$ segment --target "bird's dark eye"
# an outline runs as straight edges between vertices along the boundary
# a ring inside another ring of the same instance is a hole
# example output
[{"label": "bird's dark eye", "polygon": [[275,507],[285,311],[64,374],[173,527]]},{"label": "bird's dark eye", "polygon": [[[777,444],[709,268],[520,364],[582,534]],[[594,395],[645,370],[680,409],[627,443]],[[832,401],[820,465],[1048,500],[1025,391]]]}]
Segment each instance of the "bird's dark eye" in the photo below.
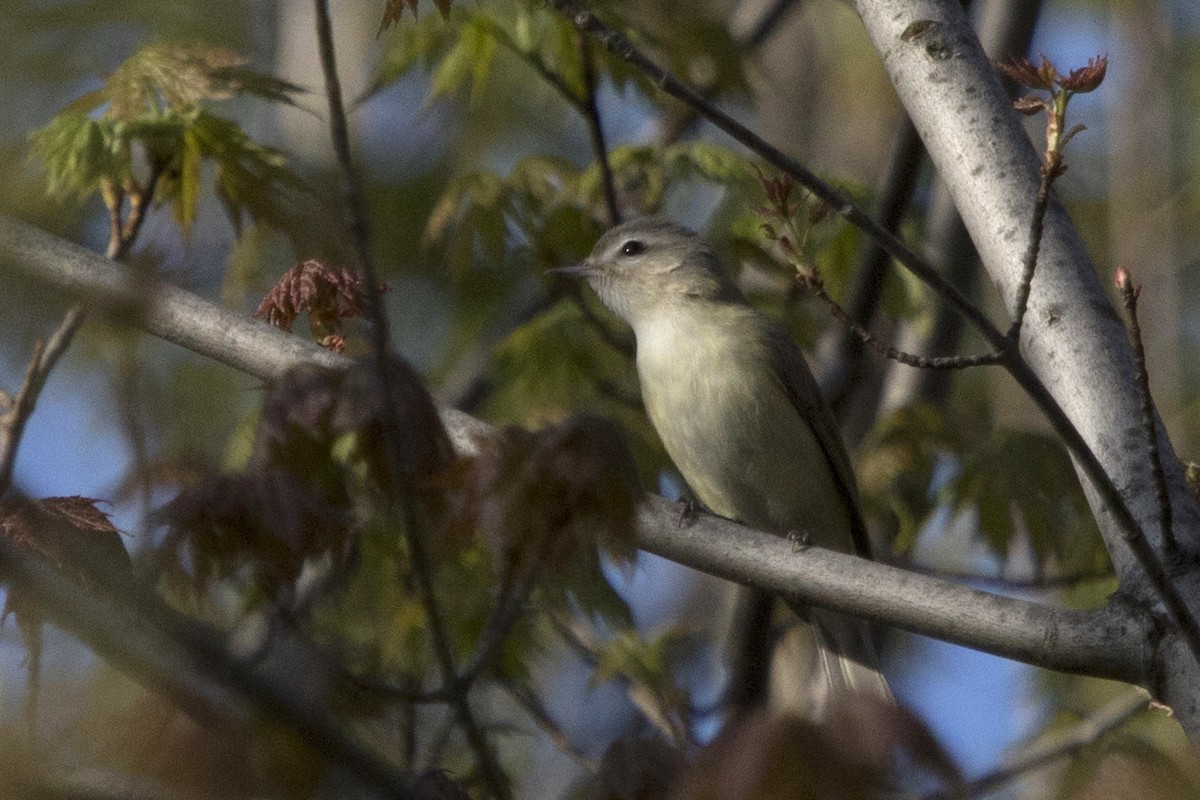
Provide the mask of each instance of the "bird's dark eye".
[{"label": "bird's dark eye", "polygon": [[646,249],[646,245],[642,242],[638,240],[630,240],[625,242],[621,249],[621,253],[626,256],[635,256],[643,253]]}]

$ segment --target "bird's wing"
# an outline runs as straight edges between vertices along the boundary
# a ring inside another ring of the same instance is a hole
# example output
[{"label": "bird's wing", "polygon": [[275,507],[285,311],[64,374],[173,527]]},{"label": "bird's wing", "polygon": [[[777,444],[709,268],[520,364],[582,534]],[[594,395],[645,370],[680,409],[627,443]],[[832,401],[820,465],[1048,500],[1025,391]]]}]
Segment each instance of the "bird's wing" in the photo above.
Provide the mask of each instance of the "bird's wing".
[{"label": "bird's wing", "polygon": [[867,558],[871,558],[871,545],[861,511],[856,482],[849,457],[835,421],[801,352],[788,333],[779,325],[773,324],[767,327],[766,342],[778,378],[790,400],[812,431],[824,453],[838,492],[847,509],[856,553]]}]

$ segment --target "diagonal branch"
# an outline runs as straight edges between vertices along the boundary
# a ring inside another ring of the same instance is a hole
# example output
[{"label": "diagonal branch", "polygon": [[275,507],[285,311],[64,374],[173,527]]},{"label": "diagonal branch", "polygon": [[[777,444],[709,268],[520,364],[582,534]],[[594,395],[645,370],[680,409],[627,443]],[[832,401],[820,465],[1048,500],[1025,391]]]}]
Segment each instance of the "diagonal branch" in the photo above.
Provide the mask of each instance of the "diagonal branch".
[{"label": "diagonal branch", "polygon": [[1082,720],[1063,735],[1047,743],[1031,747],[997,769],[970,781],[953,795],[937,794],[925,795],[925,800],[947,800],[980,796],[992,791],[1054,761],[1074,755],[1096,743],[1150,707],[1150,698],[1143,691],[1135,691],[1116,698],[1090,716]]},{"label": "diagonal branch", "polygon": [[[712,517],[704,517],[686,529],[679,529],[676,505],[651,496],[643,505],[637,533],[639,547],[687,566],[812,603],[992,653],[1064,671],[1141,682],[1147,680],[1150,621],[1126,603],[1094,611],[1069,610],[996,595],[851,556],[812,548],[796,553],[785,540]],[[261,378],[275,378],[290,368],[315,361],[333,366],[350,364],[345,358],[250,319],[238,317],[183,290],[159,284],[146,289],[151,300],[138,322],[146,331]],[[73,294],[82,294],[99,307],[124,307],[129,293],[123,269],[82,248],[18,221],[0,217],[0,267],[42,280]],[[492,430],[489,425],[453,409],[442,409],[442,417],[457,450],[473,453]]]},{"label": "diagonal branch", "polygon": [[[289,676],[264,674],[226,649],[219,634],[183,616],[139,586],[106,586],[103,593],[88,591],[4,538],[0,538],[0,571],[6,581],[15,586],[57,625],[72,633],[104,657],[151,686],[167,689],[175,700],[181,697],[195,709],[209,713],[216,707],[227,714],[229,701],[236,699],[295,730],[317,750],[343,766],[364,785],[381,791],[390,797],[428,800],[427,794],[414,787],[411,779],[350,735],[319,706],[295,687]],[[98,582],[105,576],[93,575]]]},{"label": "diagonal branch", "polygon": [[38,398],[51,372],[69,345],[85,317],[82,305],[76,304],[69,309],[59,326],[46,342],[39,341],[35,346],[24,376],[22,386],[0,419],[0,495],[5,494],[11,484],[17,452],[27,423],[33,412]]}]

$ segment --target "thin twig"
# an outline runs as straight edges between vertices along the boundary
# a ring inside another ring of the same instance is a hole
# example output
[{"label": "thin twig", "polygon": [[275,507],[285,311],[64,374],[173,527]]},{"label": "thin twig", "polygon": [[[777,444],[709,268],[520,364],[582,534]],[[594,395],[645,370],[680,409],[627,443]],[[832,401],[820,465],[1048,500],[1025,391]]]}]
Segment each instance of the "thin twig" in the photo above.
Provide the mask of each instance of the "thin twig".
[{"label": "thin twig", "polygon": [[785,18],[787,13],[796,2],[796,0],[775,0],[756,22],[746,38],[746,44],[753,49],[760,47],[771,35],[777,28],[780,22]]},{"label": "thin twig", "polygon": [[968,782],[951,793],[937,792],[925,795],[923,800],[956,800],[983,795],[1050,763],[1076,754],[1094,744],[1150,707],[1150,699],[1143,690],[1136,690],[1128,695],[1119,696],[1091,715],[1082,720],[1055,741],[1029,748],[999,768]]},{"label": "thin twig", "polygon": [[588,128],[593,154],[600,171],[605,201],[606,222],[609,227],[620,224],[621,218],[612,170],[597,104],[595,64],[588,37],[580,35],[578,39],[578,48],[582,66],[585,86],[585,94],[579,95],[559,73],[548,66],[537,53],[519,47],[507,32],[497,25],[488,24],[485,29],[495,40],[528,65],[549,85],[581,116]]},{"label": "thin twig", "polygon": [[[797,0],[775,0],[749,28],[749,32],[744,37],[740,37],[734,32],[735,38],[740,38],[743,46],[743,56],[750,56],[760,49],[778,28],[792,6],[796,4]],[[693,107],[685,105],[680,108],[677,113],[663,121],[659,129],[659,138],[664,145],[681,139],[700,116]],[[706,97],[711,97],[716,93],[710,89],[705,89],[700,93]]]},{"label": "thin twig", "polygon": [[562,752],[572,757],[590,772],[598,772],[599,764],[582,753],[571,742],[568,733],[553,717],[533,691],[508,679],[502,679],[497,683],[549,737],[554,745]]},{"label": "thin twig", "polygon": [[[154,199],[155,190],[161,175],[161,168],[152,162],[145,187],[135,185],[117,191],[109,206],[110,235],[105,255],[112,260],[121,261],[127,256],[138,236]],[[129,211],[122,221],[122,207],[127,199]]]},{"label": "thin twig", "polygon": [[555,542],[554,537],[547,535],[538,552],[531,554],[507,588],[501,595],[487,622],[471,656],[462,669],[459,680],[466,685],[470,685],[487,669],[491,666],[499,650],[519,618],[536,584],[536,580]]},{"label": "thin twig", "polygon": [[124,191],[120,189],[114,189],[111,196],[105,195],[108,215],[109,231],[109,237],[105,255],[111,259],[115,259],[122,240],[123,221],[121,216],[124,199]]},{"label": "thin twig", "polygon": [[[426,551],[420,515],[400,465],[400,419],[393,398],[389,326],[376,275],[370,257],[365,207],[351,157],[347,121],[336,64],[328,0],[314,0],[317,38],[329,109],[331,139],[340,170],[341,187],[359,269],[362,274],[368,314],[371,325],[374,362],[383,398],[381,419],[386,457],[397,508],[403,518],[404,535],[412,562],[419,598],[426,616],[433,647],[446,687],[459,687],[453,651],[439,611],[429,557]],[[511,789],[480,723],[475,719],[466,690],[451,697],[451,704],[473,752],[489,794],[502,800],[511,797]]]},{"label": "thin twig", "polygon": [[75,334],[84,321],[85,313],[82,305],[76,304],[69,309],[55,331],[44,343],[39,340],[34,346],[34,350],[24,376],[21,388],[9,407],[0,419],[0,496],[4,495],[11,485],[17,452],[27,424],[34,410],[38,398],[50,374],[73,339]]},{"label": "thin twig", "polygon": [[1141,408],[1141,417],[1153,478],[1159,510],[1164,553],[1169,562],[1176,560],[1180,554],[1173,528],[1173,513],[1159,444],[1156,411],[1150,387],[1148,368],[1138,315],[1137,301],[1141,290],[1141,285],[1134,285],[1128,271],[1122,268],[1117,271],[1116,284],[1121,293],[1123,304],[1129,319],[1129,335],[1134,354],[1134,364]]},{"label": "thin twig", "polygon": [[[896,232],[915,191],[924,148],[914,126],[907,118],[896,139],[877,205],[876,216],[880,224],[890,231]],[[873,238],[863,237],[854,271],[853,285],[849,295],[847,314],[852,319],[870,323],[883,299],[889,256]],[[858,379],[863,373],[865,362],[860,358],[862,339],[843,329],[839,329],[833,370],[828,368],[822,384],[823,392],[836,415],[842,413],[853,388],[864,386]]]},{"label": "thin twig", "polygon": [[1015,344],[1019,344],[1020,336],[1027,309],[1044,230],[1044,222],[1049,200],[1051,187],[1056,178],[1062,174],[1062,156],[1060,151],[1051,150],[1046,153],[1046,160],[1042,167],[1038,193],[1035,198],[1030,229],[1030,236],[1022,262],[1023,270],[1015,298],[1013,320],[1005,336]]},{"label": "thin twig", "polygon": [[422,704],[451,702],[456,694],[465,694],[476,680],[489,668],[522,612],[536,584],[536,579],[556,540],[548,535],[537,550],[522,566],[503,591],[483,628],[472,655],[458,672],[454,684],[445,686],[433,691],[422,691],[407,687],[400,687],[351,675],[347,677],[359,687],[408,703]]},{"label": "thin twig", "polygon": [[980,309],[941,277],[929,264],[845,196],[691,89],[635,48],[628,39],[610,28],[575,0],[550,0],[550,5],[569,19],[581,30],[596,37],[608,50],[651,77],[664,92],[693,107],[711,122],[778,169],[792,177],[857,228],[875,238],[885,250],[965,316],[1003,358],[1000,363],[1039,406],[1095,488],[1153,590],[1157,593],[1198,663],[1200,663],[1200,625],[1150,545],[1122,495],[1089,445],[1042,381],[1007,338]]},{"label": "thin twig", "polygon": [[[11,484],[17,451],[27,423],[50,374],[72,342],[76,333],[86,320],[87,314],[82,304],[74,304],[66,313],[56,329],[45,342],[38,341],[26,370],[21,388],[9,407],[0,418],[0,496],[6,493]],[[152,203],[161,170],[152,164],[145,188],[129,192],[123,189],[116,189],[108,204],[110,234],[105,255],[112,260],[121,260],[126,256],[140,232],[147,212]],[[129,199],[130,212],[123,221],[121,211],[125,198]]]},{"label": "thin twig", "polygon": [[984,365],[995,365],[1003,362],[1006,357],[1005,352],[997,351],[982,354],[963,356],[926,357],[901,350],[877,337],[848,315],[846,310],[828,293],[820,276],[813,268],[799,273],[797,277],[811,293],[826,304],[831,314],[850,330],[862,342],[884,357],[915,368],[932,369],[961,369]]},{"label": "thin twig", "polygon": [[[621,217],[615,189],[615,182],[596,102],[595,87],[594,61],[585,36],[581,36],[579,41],[580,53],[585,73],[586,95],[578,95],[561,75],[552,69],[535,53],[520,48],[504,30],[495,25],[487,25],[486,30],[495,40],[527,64],[579,114],[587,126],[594,157],[600,171],[605,201],[606,221],[609,226],[619,224]],[[632,357],[634,350],[632,342],[613,331],[587,307],[578,289],[573,282],[568,290],[572,299],[580,309],[587,321],[598,333],[604,341],[623,354]]]},{"label": "thin twig", "polygon": [[582,34],[578,38],[578,46],[583,72],[585,94],[581,110],[588,127],[594,157],[601,175],[607,215],[607,223],[610,228],[620,224],[622,216],[619,207],[614,178],[597,103],[595,65],[590,40]]}]

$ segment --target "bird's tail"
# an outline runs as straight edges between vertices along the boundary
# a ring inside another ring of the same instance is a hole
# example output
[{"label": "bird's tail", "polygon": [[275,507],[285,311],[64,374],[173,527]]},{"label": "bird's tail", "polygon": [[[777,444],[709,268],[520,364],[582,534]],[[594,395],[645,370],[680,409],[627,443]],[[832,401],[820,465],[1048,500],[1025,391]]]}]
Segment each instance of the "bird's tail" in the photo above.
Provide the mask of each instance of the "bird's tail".
[{"label": "bird's tail", "polygon": [[770,694],[773,706],[782,706],[815,721],[823,718],[835,699],[863,695],[894,702],[891,691],[880,670],[871,627],[866,621],[834,612],[792,605],[793,610],[807,625],[793,626],[774,651]]}]

